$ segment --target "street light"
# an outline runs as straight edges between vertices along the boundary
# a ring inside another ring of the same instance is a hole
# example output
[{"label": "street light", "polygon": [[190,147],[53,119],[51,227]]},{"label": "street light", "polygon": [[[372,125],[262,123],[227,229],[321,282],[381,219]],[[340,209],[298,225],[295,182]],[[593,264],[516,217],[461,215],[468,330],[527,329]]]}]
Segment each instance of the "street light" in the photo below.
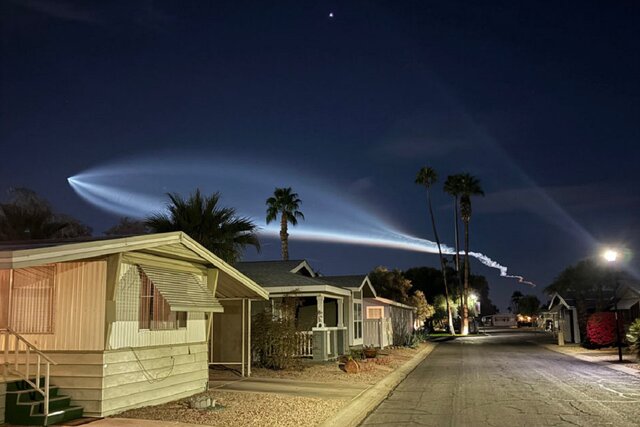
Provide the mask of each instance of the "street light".
[{"label": "street light", "polygon": [[[615,288],[614,289],[614,306],[615,320],[616,338],[616,342],[618,350],[619,362],[623,362],[622,353],[621,339],[620,336],[618,314],[618,307],[617,303],[618,301],[617,294],[619,286],[618,276],[616,272],[614,267]],[[607,249],[602,253],[603,258],[610,264],[614,264],[617,260],[619,255],[618,251],[611,249]]]}]

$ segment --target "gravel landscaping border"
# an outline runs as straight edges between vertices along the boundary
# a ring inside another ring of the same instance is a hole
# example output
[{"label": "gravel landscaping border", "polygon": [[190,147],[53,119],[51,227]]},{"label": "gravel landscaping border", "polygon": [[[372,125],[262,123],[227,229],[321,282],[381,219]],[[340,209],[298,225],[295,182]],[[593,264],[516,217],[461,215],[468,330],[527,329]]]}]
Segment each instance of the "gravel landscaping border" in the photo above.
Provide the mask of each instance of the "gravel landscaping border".
[{"label": "gravel landscaping border", "polygon": [[434,343],[424,343],[417,349],[399,348],[384,350],[385,363],[366,362],[367,368],[357,374],[346,374],[338,369],[338,364],[333,362],[307,365],[304,371],[280,371],[254,370],[254,377],[275,378],[332,383],[357,383],[371,386],[353,399],[328,399],[271,393],[257,393],[212,389],[200,395],[206,394],[216,401],[219,409],[198,410],[189,407],[189,398],[183,399],[165,404],[129,410],[115,417],[122,418],[168,421],[217,426],[280,426],[284,427],[328,425],[335,426],[355,426],[389,394],[435,347]]}]

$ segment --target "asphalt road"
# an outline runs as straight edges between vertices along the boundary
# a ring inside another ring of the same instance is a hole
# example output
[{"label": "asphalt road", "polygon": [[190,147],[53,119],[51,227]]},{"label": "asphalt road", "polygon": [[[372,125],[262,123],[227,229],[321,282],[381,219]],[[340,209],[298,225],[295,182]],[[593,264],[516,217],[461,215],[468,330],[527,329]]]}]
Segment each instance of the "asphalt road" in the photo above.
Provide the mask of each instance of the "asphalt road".
[{"label": "asphalt road", "polygon": [[537,345],[536,342],[550,342],[544,333],[524,332],[516,330],[493,330],[486,336],[467,337],[441,343],[361,425],[366,426],[539,426],[640,426],[640,378],[602,366],[551,351]]}]

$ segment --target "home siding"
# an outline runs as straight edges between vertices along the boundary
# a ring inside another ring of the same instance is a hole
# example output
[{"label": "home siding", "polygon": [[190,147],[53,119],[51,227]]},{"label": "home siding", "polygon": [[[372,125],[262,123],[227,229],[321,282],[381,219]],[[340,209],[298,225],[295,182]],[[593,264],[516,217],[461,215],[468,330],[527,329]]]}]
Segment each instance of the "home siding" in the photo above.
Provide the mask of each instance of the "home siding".
[{"label": "home siding", "polygon": [[25,338],[42,351],[54,350],[59,351],[91,351],[104,349],[105,286],[106,282],[106,261],[92,261],[90,262],[68,262],[56,264],[54,307],[53,312],[53,333],[47,334],[22,334]]},{"label": "home siding", "polygon": [[207,389],[208,381],[207,342],[189,344],[141,348],[130,348],[104,352],[104,384],[101,416],[113,415],[129,409],[163,403],[189,396]]},{"label": "home siding", "polygon": [[57,364],[51,366],[51,384],[60,387],[60,394],[69,395],[72,399],[72,404],[82,406],[85,410],[85,414],[89,416],[100,416],[102,409],[103,366],[104,360],[103,352],[49,352],[45,353]]},{"label": "home siding", "polygon": [[190,312],[187,316],[187,327],[173,330],[161,330],[155,331],[139,329],[139,315],[140,287],[141,283],[138,273],[132,274],[137,267],[133,264],[123,262],[119,281],[117,285],[115,301],[115,320],[111,325],[107,350],[112,350],[132,347],[136,348],[165,345],[187,344],[206,341],[207,325],[204,313]]}]

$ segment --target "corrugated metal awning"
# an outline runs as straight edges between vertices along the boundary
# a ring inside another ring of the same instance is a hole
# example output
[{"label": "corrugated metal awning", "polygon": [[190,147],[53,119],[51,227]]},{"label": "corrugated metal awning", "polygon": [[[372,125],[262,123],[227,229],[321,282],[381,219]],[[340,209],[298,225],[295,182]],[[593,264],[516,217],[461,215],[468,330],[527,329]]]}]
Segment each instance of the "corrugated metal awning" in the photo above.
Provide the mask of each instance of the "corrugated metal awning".
[{"label": "corrugated metal awning", "polygon": [[221,313],[225,310],[204,283],[203,285],[193,273],[173,270],[147,265],[138,265],[144,273],[151,281],[170,306],[171,311],[202,312],[212,312]]}]

